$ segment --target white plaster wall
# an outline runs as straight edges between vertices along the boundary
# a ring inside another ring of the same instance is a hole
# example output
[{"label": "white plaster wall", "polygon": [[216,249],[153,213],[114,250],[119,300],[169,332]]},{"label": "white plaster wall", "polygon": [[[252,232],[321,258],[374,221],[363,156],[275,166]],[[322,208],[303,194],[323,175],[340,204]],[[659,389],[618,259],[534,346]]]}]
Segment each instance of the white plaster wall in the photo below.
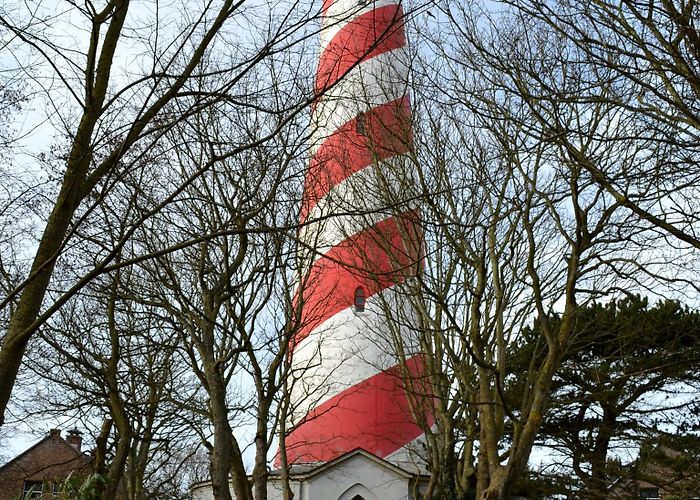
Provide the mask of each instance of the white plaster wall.
[{"label": "white plaster wall", "polygon": [[196,485],[198,486],[193,487],[192,491],[193,497],[192,495],[193,500],[213,500],[213,493],[210,485],[208,484]]},{"label": "white plaster wall", "polygon": [[[355,455],[323,472],[306,479],[291,482],[291,486],[295,500],[342,500],[351,499],[355,494],[360,494],[367,500],[411,500],[409,479],[403,475],[385,467],[362,455]],[[269,479],[267,492],[269,500],[282,500],[283,496],[281,483],[275,481],[274,476]],[[203,484],[193,488],[193,500],[214,500],[210,485]]]},{"label": "white plaster wall", "polygon": [[[283,500],[283,490],[281,481],[276,481],[272,478],[268,479],[267,492],[267,496],[268,500]],[[290,481],[290,487],[294,496],[293,499],[301,499],[301,484],[298,482]]]},{"label": "white plaster wall", "polygon": [[339,500],[344,493],[359,484],[368,489],[377,499],[386,500],[408,500],[409,483],[407,478],[392,471],[361,455],[356,455],[319,475],[308,480],[308,490],[301,500]]},{"label": "white plaster wall", "polygon": [[[193,500],[213,500],[214,498],[210,484],[202,484],[192,488]],[[268,480],[267,490],[268,500],[280,500],[283,498],[282,487],[282,483],[274,480],[276,478],[272,477]],[[301,499],[301,484],[298,482],[291,482],[290,486],[295,499]],[[233,490],[231,487],[231,493],[234,499],[236,497]]]}]

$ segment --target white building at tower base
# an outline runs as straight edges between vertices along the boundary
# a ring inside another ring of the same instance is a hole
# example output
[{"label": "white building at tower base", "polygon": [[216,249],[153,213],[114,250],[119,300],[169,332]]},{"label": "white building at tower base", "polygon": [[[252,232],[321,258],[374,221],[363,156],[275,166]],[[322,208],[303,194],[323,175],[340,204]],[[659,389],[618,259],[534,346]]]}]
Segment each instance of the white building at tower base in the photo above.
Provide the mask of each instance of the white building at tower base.
[{"label": "white building at tower base", "polygon": [[[425,490],[429,479],[428,475],[408,471],[362,449],[355,449],[329,462],[320,464],[296,465],[292,466],[290,472],[290,486],[295,500],[412,500],[421,498],[420,493]],[[283,487],[278,471],[272,471],[269,476],[267,494],[268,500],[283,500]],[[204,482],[193,485],[193,500],[213,500],[211,484]]]}]

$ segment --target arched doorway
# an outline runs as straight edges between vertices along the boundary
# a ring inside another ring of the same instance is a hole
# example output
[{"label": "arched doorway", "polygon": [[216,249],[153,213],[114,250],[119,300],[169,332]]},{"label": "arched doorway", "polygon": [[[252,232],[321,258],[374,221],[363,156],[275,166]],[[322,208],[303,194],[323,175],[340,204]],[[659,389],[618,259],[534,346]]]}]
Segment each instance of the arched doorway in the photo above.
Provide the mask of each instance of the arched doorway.
[{"label": "arched doorway", "polygon": [[346,490],[339,496],[338,500],[377,500],[377,497],[366,487],[359,483],[352,486]]}]

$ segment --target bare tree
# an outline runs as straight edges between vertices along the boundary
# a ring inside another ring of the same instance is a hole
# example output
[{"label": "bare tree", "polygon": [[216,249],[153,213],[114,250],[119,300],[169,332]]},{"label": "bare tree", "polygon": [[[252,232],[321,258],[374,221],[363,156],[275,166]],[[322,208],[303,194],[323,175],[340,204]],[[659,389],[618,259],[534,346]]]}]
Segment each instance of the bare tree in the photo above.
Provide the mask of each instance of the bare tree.
[{"label": "bare tree", "polygon": [[[115,247],[103,249],[99,262],[72,280],[55,286],[57,292],[46,296],[58,262],[66,256],[82,222],[120,184],[123,175],[162,152],[163,135],[178,122],[218,103],[234,111],[246,107],[245,97],[227,92],[268,56],[305,38],[304,25],[314,17],[314,12],[294,4],[243,8],[242,3],[224,0],[215,5],[209,4],[199,11],[159,5],[153,12],[131,12],[129,0],[107,2],[103,5],[68,6],[65,10],[47,11],[50,6],[26,4],[26,9],[0,13],[0,25],[13,37],[9,46],[20,57],[37,55],[42,66],[33,83],[44,90],[44,100],[67,147],[57,162],[61,164],[59,184],[29,270],[1,301],[2,309],[14,304],[0,354],[0,415],[4,415],[27,343],[39,327],[90,279],[105,271],[143,220],[137,220]],[[195,171],[170,193],[161,193],[141,215],[144,220],[161,210],[202,171]],[[58,34],[76,21],[85,29],[85,37],[65,38]],[[251,30],[248,40],[239,38],[236,26],[245,31],[256,24],[261,15],[267,20],[259,31]],[[250,145],[231,140],[223,157],[243,151]],[[302,93],[284,104],[288,115],[301,108]],[[216,69],[203,63],[218,53]],[[261,142],[277,132],[269,128],[267,135],[257,137]],[[200,166],[206,172],[211,163]]]},{"label": "bare tree", "polygon": [[[426,269],[414,294],[421,299],[422,317],[419,324],[428,353],[432,353],[429,374],[435,397],[435,427],[427,430],[428,453],[435,473],[427,495],[486,498],[505,498],[525,469],[552,392],[552,381],[570,345],[575,310],[597,296],[613,293],[626,285],[643,286],[658,280],[656,262],[641,252],[655,241],[644,234],[635,217],[580,162],[579,150],[607,162],[619,161],[619,151],[610,150],[599,134],[619,125],[605,114],[605,105],[564,106],[552,98],[547,119],[536,116],[537,109],[522,92],[523,86],[543,80],[554,88],[551,96],[586,94],[579,68],[569,68],[558,56],[561,38],[549,30],[538,30],[517,16],[499,16],[446,4],[439,11],[440,37],[430,38],[416,65],[415,101],[422,104],[418,114],[416,160],[421,169],[426,240]],[[541,348],[544,357],[532,360],[524,376],[516,382],[509,374],[509,352],[521,339],[523,323],[533,316],[541,326],[541,336],[530,340]],[[567,148],[545,124],[558,122],[567,133],[567,141],[578,149]],[[556,328],[543,324],[554,310],[562,317]],[[427,54],[438,54],[435,60],[425,60]]]},{"label": "bare tree", "polygon": [[[158,474],[160,467],[181,468],[189,450],[198,440],[191,427],[198,415],[191,410],[200,390],[188,381],[189,371],[180,354],[177,337],[162,318],[162,311],[134,300],[132,291],[144,277],[136,268],[124,268],[99,278],[90,283],[46,323],[33,343],[27,357],[27,365],[34,373],[33,392],[19,391],[16,398],[23,408],[22,418],[36,420],[50,418],[62,420],[68,417],[90,432],[96,443],[95,468],[105,481],[100,485],[102,498],[113,498],[121,490],[130,500],[179,495],[182,485]],[[89,265],[93,263],[95,246],[100,241],[106,245],[119,239],[129,222],[112,218],[106,205],[99,208],[105,220],[99,230],[93,225],[92,238],[86,235],[83,254],[74,253]]]},{"label": "bare tree", "polygon": [[[229,477],[237,499],[265,499],[267,490],[267,459],[276,428],[276,398],[283,380],[288,341],[284,311],[290,301],[283,276],[289,273],[293,262],[289,229],[297,208],[300,163],[298,159],[304,145],[303,128],[293,125],[282,128],[272,141],[236,156],[222,160],[219,152],[234,137],[244,142],[255,143],[270,130],[279,129],[279,120],[284,118],[281,94],[266,95],[250,90],[260,106],[265,101],[280,114],[270,117],[257,110],[230,116],[217,111],[202,116],[207,119],[183,122],[171,136],[180,176],[186,177],[209,162],[214,165],[209,172],[190,184],[168,213],[153,219],[153,225],[144,226],[141,234],[148,253],[158,254],[182,241],[190,241],[202,234],[212,235],[194,246],[163,254],[143,266],[150,275],[150,281],[141,293],[144,300],[161,308],[175,331],[179,332],[183,351],[207,395],[207,407],[199,409],[209,418],[214,440],[210,443],[212,484],[215,498],[231,498]],[[249,483],[243,455],[246,425],[253,429],[254,465]],[[176,175],[168,181],[177,185],[182,181]],[[248,85],[260,84],[251,80]]]},{"label": "bare tree", "polygon": [[[670,243],[699,249],[695,204],[698,181],[698,140],[700,136],[700,68],[697,61],[700,48],[697,28],[700,6],[694,1],[644,3],[631,1],[553,2],[508,1],[519,18],[530,27],[555,32],[560,38],[560,56],[569,69],[576,67],[581,86],[578,92],[554,87],[545,79],[536,77],[523,67],[523,83],[518,90],[550,141],[559,143],[575,156],[582,168],[616,200],[640,219],[640,223],[654,226],[663,234],[672,236]],[[553,119],[552,106],[574,107],[591,106],[595,104],[611,127],[598,130],[596,140],[605,140],[609,148],[621,157],[617,162],[605,161],[584,151],[571,140],[571,127],[585,126],[592,116],[578,124],[565,124]]]}]

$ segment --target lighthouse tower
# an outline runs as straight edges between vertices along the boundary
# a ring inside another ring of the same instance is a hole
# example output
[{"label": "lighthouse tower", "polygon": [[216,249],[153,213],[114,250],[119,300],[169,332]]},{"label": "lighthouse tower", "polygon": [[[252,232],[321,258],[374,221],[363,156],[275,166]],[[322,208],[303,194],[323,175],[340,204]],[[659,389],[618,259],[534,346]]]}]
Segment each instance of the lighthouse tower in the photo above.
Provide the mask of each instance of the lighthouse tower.
[{"label": "lighthouse tower", "polygon": [[[311,156],[305,179],[298,240],[299,277],[294,302],[297,320],[290,355],[292,367],[288,416],[283,447],[289,469],[289,481],[294,500],[403,500],[416,498],[428,478],[424,465],[423,426],[432,426],[432,417],[411,291],[423,266],[424,244],[419,217],[414,163],[411,159],[411,110],[407,93],[409,61],[400,0],[324,0],[320,55],[314,88],[318,97],[313,107]],[[270,471],[267,498],[273,500],[284,498],[280,471]],[[210,488],[203,487],[194,492],[197,499],[211,499]]]},{"label": "lighthouse tower", "polygon": [[[400,0],[324,0],[319,64],[315,84],[318,97],[313,110],[314,135],[300,218],[300,280],[295,300],[300,319],[291,354],[294,375],[285,447],[290,466],[325,466],[352,455],[413,474],[421,469],[420,453],[414,453],[424,430],[416,423],[419,416],[426,423],[423,363],[415,331],[416,323],[410,299],[410,283],[422,267],[423,242],[416,199],[414,167],[408,156],[411,149],[411,111],[407,94],[408,56]],[[326,498],[342,498],[331,492]],[[404,492],[395,498],[407,498]]]}]

